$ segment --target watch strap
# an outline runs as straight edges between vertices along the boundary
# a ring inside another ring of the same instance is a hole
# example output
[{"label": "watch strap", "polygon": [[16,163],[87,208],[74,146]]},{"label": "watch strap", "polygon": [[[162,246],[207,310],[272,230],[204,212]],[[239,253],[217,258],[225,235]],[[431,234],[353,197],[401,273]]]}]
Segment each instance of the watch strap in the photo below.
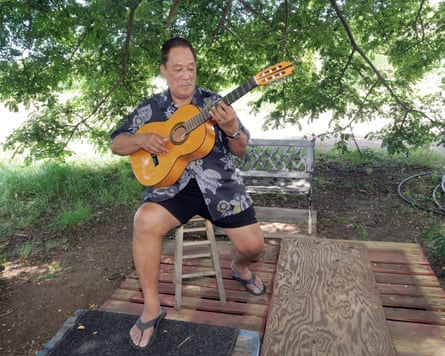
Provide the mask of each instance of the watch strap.
[{"label": "watch strap", "polygon": [[232,139],[237,139],[239,138],[241,134],[241,130],[239,129],[231,135],[225,135],[228,137]]}]

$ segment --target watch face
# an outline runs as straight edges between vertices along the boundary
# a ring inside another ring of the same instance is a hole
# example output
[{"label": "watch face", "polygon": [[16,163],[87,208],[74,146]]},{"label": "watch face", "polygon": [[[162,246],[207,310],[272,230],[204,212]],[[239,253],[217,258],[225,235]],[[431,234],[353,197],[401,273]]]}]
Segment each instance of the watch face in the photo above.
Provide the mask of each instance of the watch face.
[{"label": "watch face", "polygon": [[233,139],[237,139],[240,135],[241,133],[239,129],[238,131],[236,131],[233,135],[229,135],[229,137]]}]

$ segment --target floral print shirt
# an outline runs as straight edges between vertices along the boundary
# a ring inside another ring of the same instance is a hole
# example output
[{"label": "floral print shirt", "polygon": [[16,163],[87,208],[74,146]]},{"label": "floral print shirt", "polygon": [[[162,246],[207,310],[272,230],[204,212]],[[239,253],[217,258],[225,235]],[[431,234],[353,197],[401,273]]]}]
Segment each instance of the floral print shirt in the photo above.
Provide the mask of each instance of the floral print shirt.
[{"label": "floral print shirt", "polygon": [[[144,202],[150,201],[157,202],[172,198],[187,185],[191,178],[195,178],[204,198],[212,218],[215,221],[221,218],[236,214],[247,209],[253,204],[251,197],[245,190],[242,179],[235,170],[233,159],[228,147],[228,139],[219,127],[215,125],[215,145],[207,156],[190,162],[176,183],[170,186],[158,188],[152,187],[147,187],[144,193]],[[140,127],[149,122],[166,121],[178,108],[174,103],[168,89],[165,93],[156,95],[142,102],[133,112],[129,114],[125,122],[111,134],[111,139],[122,133],[135,134]],[[194,96],[191,103],[201,110],[208,109],[221,99],[219,95],[196,86]],[[249,133],[243,125],[239,122],[240,129],[249,137]]]}]

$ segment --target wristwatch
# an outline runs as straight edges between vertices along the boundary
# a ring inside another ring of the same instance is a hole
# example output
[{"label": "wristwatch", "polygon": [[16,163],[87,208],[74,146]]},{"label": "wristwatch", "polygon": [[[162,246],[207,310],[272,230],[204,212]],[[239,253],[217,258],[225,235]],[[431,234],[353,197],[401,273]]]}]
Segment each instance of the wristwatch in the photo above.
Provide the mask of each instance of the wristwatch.
[{"label": "wristwatch", "polygon": [[233,139],[237,139],[239,138],[241,134],[241,130],[239,129],[231,135],[225,135],[229,138]]}]

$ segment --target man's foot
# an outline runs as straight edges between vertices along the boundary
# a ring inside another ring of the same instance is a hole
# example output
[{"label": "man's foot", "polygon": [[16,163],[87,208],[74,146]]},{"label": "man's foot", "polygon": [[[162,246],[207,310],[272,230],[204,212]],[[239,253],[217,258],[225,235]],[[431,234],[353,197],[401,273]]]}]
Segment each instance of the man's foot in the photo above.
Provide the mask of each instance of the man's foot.
[{"label": "man's foot", "polygon": [[[144,323],[140,316],[133,327],[130,331],[130,344],[134,349],[139,350],[147,350],[153,343],[155,339],[157,331],[159,325],[166,315],[166,311],[163,307],[161,310],[160,315],[156,318],[148,321]],[[146,342],[143,342],[144,334],[149,328],[153,328],[153,332],[148,338]]]},{"label": "man's foot", "polygon": [[266,290],[266,287],[261,280],[261,279],[251,272],[250,273],[250,277],[245,279],[240,277],[240,276],[237,272],[234,267],[234,265],[232,262],[232,279],[233,279],[239,282],[249,293],[253,295],[258,296],[265,294]]}]

